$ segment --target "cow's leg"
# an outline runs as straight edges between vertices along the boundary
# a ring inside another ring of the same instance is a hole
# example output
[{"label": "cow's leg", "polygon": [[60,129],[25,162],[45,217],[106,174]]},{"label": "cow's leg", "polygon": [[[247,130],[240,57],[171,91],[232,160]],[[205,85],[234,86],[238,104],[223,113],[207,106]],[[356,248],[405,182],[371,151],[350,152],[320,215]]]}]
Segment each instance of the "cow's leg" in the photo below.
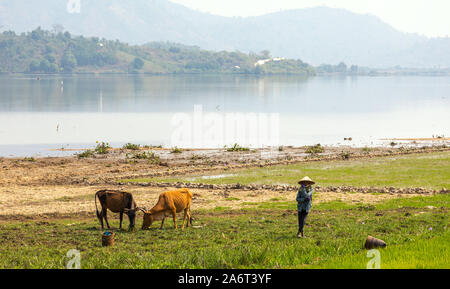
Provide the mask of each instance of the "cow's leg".
[{"label": "cow's leg", "polygon": [[163,229],[165,220],[167,218],[163,217],[160,229]]},{"label": "cow's leg", "polygon": [[187,204],[187,208],[186,206],[188,218],[187,221],[187,227],[189,228],[190,225],[192,225],[191,212],[191,200],[189,200]]},{"label": "cow's leg", "polygon": [[102,214],[104,217],[106,224],[109,230],[110,228],[111,230],[107,217],[107,210],[105,210],[107,209],[103,210]]},{"label": "cow's leg", "polygon": [[185,226],[185,223],[188,217],[188,209],[187,207],[184,211],[184,217],[182,226],[182,230],[184,230]]},{"label": "cow's leg", "polygon": [[121,230],[122,228],[123,216],[124,212],[122,212],[124,211],[120,212],[120,225],[119,229]]},{"label": "cow's leg", "polygon": [[103,215],[103,210],[97,214],[98,219],[100,223],[102,230],[104,230]]},{"label": "cow's leg", "polygon": [[172,212],[174,224],[175,230],[177,229],[176,214],[176,210],[175,208]]},{"label": "cow's leg", "polygon": [[190,207],[187,212],[187,217],[188,215],[187,222],[187,226],[189,229],[189,225],[190,227],[192,220],[191,221],[191,216]]}]

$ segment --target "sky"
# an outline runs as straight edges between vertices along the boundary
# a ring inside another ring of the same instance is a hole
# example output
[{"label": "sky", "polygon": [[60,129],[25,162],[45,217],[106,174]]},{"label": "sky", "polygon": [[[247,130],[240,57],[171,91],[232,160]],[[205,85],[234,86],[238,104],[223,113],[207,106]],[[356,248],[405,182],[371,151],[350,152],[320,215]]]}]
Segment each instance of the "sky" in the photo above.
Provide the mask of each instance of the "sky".
[{"label": "sky", "polygon": [[357,13],[366,14],[373,14],[400,31],[415,33],[431,37],[443,37],[450,36],[450,0],[169,0],[197,10],[223,16],[239,16],[244,17],[261,15],[282,10],[298,9],[303,8],[319,6],[324,6],[338,8],[343,8]]}]

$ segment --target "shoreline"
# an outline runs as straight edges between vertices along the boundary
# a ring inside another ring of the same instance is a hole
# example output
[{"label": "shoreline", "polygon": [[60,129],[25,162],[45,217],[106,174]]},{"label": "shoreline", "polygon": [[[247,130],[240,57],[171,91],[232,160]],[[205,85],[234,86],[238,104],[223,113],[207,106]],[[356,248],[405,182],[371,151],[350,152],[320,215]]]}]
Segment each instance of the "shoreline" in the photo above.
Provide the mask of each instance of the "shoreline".
[{"label": "shoreline", "polygon": [[[427,150],[444,149],[450,148],[450,138],[445,137],[443,138],[392,138],[380,139],[380,141],[392,142],[391,144],[368,146],[351,145],[351,141],[347,144],[323,145],[317,144],[325,151],[322,153],[309,153],[305,151],[315,145],[295,146],[289,145],[285,146],[256,148],[246,147],[241,151],[234,151],[235,152],[264,155],[263,159],[271,159],[290,152],[295,152],[291,157],[295,157],[300,151],[304,152],[303,156],[309,155],[312,156],[324,156],[338,152],[348,152],[352,154],[364,151],[364,155],[370,155],[371,152],[384,151],[398,151],[402,152],[421,151],[426,152]],[[110,147],[107,154],[101,155],[94,155],[92,159],[125,159],[127,153],[150,152],[159,153],[163,157],[170,159],[174,159],[173,155],[183,157],[197,153],[205,155],[219,156],[223,154],[228,155],[233,151],[226,151],[231,147],[215,148],[192,148],[153,146],[140,146],[138,149],[126,149],[123,147]],[[10,154],[8,155],[0,155],[0,159],[8,160],[37,159],[77,158],[80,153],[88,151],[94,151],[95,147],[93,146],[81,148],[46,148],[41,150],[51,152],[72,153],[68,155],[57,156],[41,155],[39,153],[19,155]],[[28,145],[0,145],[0,146],[19,147]],[[181,153],[173,153],[173,149],[178,149]],[[395,143],[395,141],[402,142],[409,142],[407,143]],[[29,145],[31,147],[40,145]]]},{"label": "shoreline", "polygon": [[[450,68],[445,68],[438,70],[426,69],[413,69],[410,71],[401,71],[374,68],[369,71],[371,72],[351,74],[353,73],[330,73],[316,72],[315,74],[293,73],[280,72],[278,73],[265,73],[263,74],[228,71],[224,72],[168,72],[164,73],[160,72],[136,72],[114,71],[87,71],[51,73],[9,72],[1,71],[0,75],[12,76],[15,75],[38,76],[68,76],[91,75],[115,75],[122,76],[126,75],[135,76],[172,76],[201,75],[205,76],[224,75],[251,76],[261,77],[270,76],[297,76],[306,78],[313,77],[392,77],[400,76],[409,77],[419,76],[438,77],[446,77],[450,76]],[[317,70],[318,67],[313,67]]]}]

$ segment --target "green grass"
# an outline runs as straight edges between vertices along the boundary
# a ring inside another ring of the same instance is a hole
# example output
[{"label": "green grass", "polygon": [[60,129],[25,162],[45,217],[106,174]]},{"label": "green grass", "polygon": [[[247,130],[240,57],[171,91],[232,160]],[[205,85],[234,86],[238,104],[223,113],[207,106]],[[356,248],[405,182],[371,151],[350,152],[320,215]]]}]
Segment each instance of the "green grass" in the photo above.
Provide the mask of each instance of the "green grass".
[{"label": "green grass", "polygon": [[[422,239],[403,245],[399,245],[389,246],[384,249],[379,249],[380,253],[380,269],[433,269],[437,268],[446,269],[450,269],[450,263],[449,259],[450,253],[450,245],[449,247],[450,234],[448,230],[441,235],[428,239]],[[366,252],[360,252],[354,255],[349,255],[342,258],[335,258],[324,264],[313,266],[311,268],[342,269],[360,269],[366,267],[368,262],[373,256],[368,257]]]},{"label": "green grass", "polygon": [[[308,219],[305,231],[307,239],[296,239],[297,221],[295,207],[275,207],[284,202],[268,202],[242,210],[232,210],[226,207],[219,207],[214,210],[193,210],[194,225],[200,227],[174,231],[170,220],[163,231],[156,228],[160,226],[156,223],[150,231],[117,231],[116,244],[113,248],[101,248],[101,232],[97,220],[60,220],[41,222],[26,222],[0,223],[0,268],[64,268],[67,261],[66,253],[73,248],[81,251],[81,268],[317,268],[365,268],[368,261],[363,244],[367,236],[371,235],[386,241],[389,247],[381,251],[382,268],[450,268],[450,240],[448,231],[450,195],[437,195],[421,199],[388,201],[375,206],[353,205],[345,206],[336,202],[315,206]],[[432,210],[421,207],[422,203],[428,205],[434,205],[438,208]],[[118,226],[117,216],[109,218],[114,227]],[[141,224],[140,218],[136,224]]]},{"label": "green grass", "polygon": [[[409,198],[396,198],[384,201],[380,203],[372,205],[361,203],[349,203],[338,200],[320,203],[313,206],[314,210],[319,211],[328,211],[339,210],[356,209],[365,211],[372,210],[377,210],[381,211],[386,210],[393,210],[407,208],[423,209],[427,207],[433,207],[436,209],[449,206],[450,199],[448,194],[439,194],[431,197],[427,196],[417,196]],[[296,210],[297,206],[296,202],[283,201],[283,202],[270,200],[272,201],[257,203],[245,203],[248,204],[255,205],[262,209],[273,209],[292,210]]]},{"label": "green grass", "polygon": [[285,184],[296,185],[299,179],[307,175],[316,180],[318,185],[325,186],[337,186],[342,185],[359,187],[364,186],[383,187],[387,186],[398,187],[422,187],[435,189],[450,188],[450,151],[441,153],[434,153],[389,157],[381,157],[370,159],[331,161],[323,161],[311,163],[305,163],[290,165],[283,165],[264,168],[253,168],[241,170],[231,170],[226,173],[230,176],[218,179],[203,179],[199,176],[192,176],[146,179],[125,180],[133,182],[146,182],[153,181],[176,182],[180,181],[187,182],[215,184]]}]

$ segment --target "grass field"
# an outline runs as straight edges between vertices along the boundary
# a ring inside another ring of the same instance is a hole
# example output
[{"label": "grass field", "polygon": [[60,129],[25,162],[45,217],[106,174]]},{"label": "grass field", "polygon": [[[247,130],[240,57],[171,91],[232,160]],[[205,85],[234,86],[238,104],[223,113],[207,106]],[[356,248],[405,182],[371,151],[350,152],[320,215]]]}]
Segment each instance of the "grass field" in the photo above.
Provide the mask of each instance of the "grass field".
[{"label": "grass field", "polygon": [[[421,239],[407,244],[397,245],[381,250],[380,259],[380,268],[385,269],[434,269],[438,268],[445,269],[450,269],[450,264],[449,260],[450,250],[449,242],[450,234],[447,230],[444,234],[428,239]],[[359,269],[367,267],[367,263],[371,256],[368,257],[368,252],[364,251],[353,255],[348,255],[338,258],[334,258],[323,264],[314,265],[310,268],[319,269]]]},{"label": "grass field", "polygon": [[[64,268],[68,259],[66,255],[68,250],[75,249],[81,251],[81,268],[363,268],[369,260],[366,256],[367,252],[362,246],[368,234],[383,239],[389,246],[381,251],[382,268],[450,268],[450,248],[448,208],[450,203],[450,195],[436,195],[434,196],[390,200],[376,205],[346,204],[335,202],[315,206],[308,220],[306,229],[307,239],[296,239],[297,222],[295,203],[279,202],[267,202],[251,206],[247,209],[235,210],[218,209],[193,212],[196,228],[174,231],[170,220],[162,231],[156,223],[150,231],[118,231],[115,248],[101,248],[101,232],[97,220],[65,220],[0,223],[0,268]],[[112,225],[118,227],[118,222],[116,217]]]},{"label": "grass field", "polygon": [[[365,268],[370,259],[362,245],[369,234],[387,242],[388,247],[380,250],[381,268],[450,268],[450,234],[448,230],[450,194],[442,194],[405,197],[394,196],[374,202],[369,202],[371,194],[362,195],[357,199],[347,198],[318,200],[331,193],[325,192],[316,194],[313,209],[307,221],[305,232],[308,238],[296,239],[297,221],[295,199],[290,200],[278,193],[272,197],[253,201],[242,200],[241,207],[232,209],[227,205],[247,195],[223,197],[225,202],[193,211],[195,228],[175,231],[170,220],[166,222],[166,229],[160,230],[158,221],[150,231],[116,231],[116,245],[112,248],[102,248],[101,243],[101,231],[97,218],[51,219],[0,222],[0,268],[64,268],[68,260],[67,252],[73,249],[80,250],[82,268],[299,268]],[[186,181],[218,184],[231,183],[252,184],[296,184],[299,178],[308,175],[318,181],[321,186],[341,185],[362,186],[428,187],[438,189],[449,187],[450,175],[450,152],[357,160],[305,163],[295,165],[227,171],[230,176],[218,179],[199,176],[187,176],[180,178],[158,178],[151,181]],[[74,198],[67,198],[68,203],[82,200],[89,196],[84,194]],[[118,228],[118,216],[109,215],[113,227]],[[136,221],[139,229],[142,222],[141,213]],[[345,196],[355,196],[350,192],[346,192]]]},{"label": "grass field", "polygon": [[450,152],[442,152],[444,153],[423,154],[388,157],[381,157],[370,159],[361,159],[342,161],[324,161],[291,165],[284,165],[262,168],[255,168],[240,170],[229,170],[223,178],[205,178],[201,176],[197,176],[126,180],[133,182],[145,182],[154,181],[175,182],[179,181],[196,183],[219,184],[285,184],[296,185],[299,179],[305,175],[309,176],[322,186],[337,186],[342,185],[360,187],[358,186],[389,187],[422,187],[435,189],[450,188]]}]

